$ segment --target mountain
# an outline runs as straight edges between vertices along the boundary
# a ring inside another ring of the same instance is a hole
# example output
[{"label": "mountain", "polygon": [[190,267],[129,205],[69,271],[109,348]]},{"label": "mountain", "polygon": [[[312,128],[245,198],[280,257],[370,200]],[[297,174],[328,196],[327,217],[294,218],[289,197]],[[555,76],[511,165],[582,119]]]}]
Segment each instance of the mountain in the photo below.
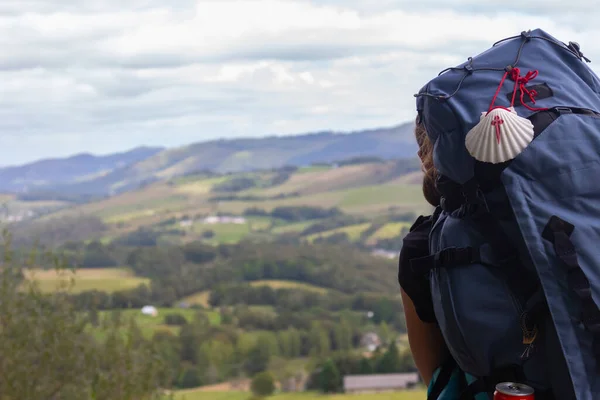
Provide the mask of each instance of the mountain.
[{"label": "mountain", "polygon": [[[38,185],[30,196],[35,199],[56,199],[56,193],[66,196],[104,196],[125,192],[161,180],[206,171],[222,173],[251,171],[286,166],[303,166],[316,163],[331,162],[357,157],[376,157],[384,159],[393,159],[413,157],[417,149],[413,134],[413,123],[408,123],[394,127],[347,133],[324,132],[292,136],[245,139],[218,140],[198,143],[187,146],[159,151],[152,149],[155,153],[139,158],[135,163],[125,163],[105,169],[86,167],[89,172],[83,173],[79,170],[78,180],[63,178],[59,174],[52,180],[53,173],[43,175],[47,178],[35,180]],[[31,189],[33,180],[27,173],[27,165],[11,172],[11,179],[7,180],[0,169],[0,190],[9,190],[22,189],[24,185],[18,186],[13,182],[28,182]],[[94,172],[98,176],[90,177]]]},{"label": "mountain", "polygon": [[103,156],[97,156],[85,153],[76,155],[66,158],[46,159],[19,166],[0,168],[0,192],[25,192],[50,186],[65,184],[76,184],[83,181],[92,180],[101,175],[134,164],[158,153],[165,149],[156,147],[140,147],[130,151]]}]

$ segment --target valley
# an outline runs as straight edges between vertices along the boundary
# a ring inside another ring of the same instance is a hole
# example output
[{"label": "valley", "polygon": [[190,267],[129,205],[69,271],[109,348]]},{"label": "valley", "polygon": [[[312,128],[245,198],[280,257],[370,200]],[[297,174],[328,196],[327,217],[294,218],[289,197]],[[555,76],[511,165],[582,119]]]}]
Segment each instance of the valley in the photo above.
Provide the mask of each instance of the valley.
[{"label": "valley", "polygon": [[[202,399],[217,396],[211,389],[265,372],[273,373],[277,386],[292,376],[301,376],[308,393],[280,393],[274,399],[308,399],[319,390],[319,371],[327,361],[344,374],[375,374],[414,372],[415,367],[406,342],[406,329],[396,276],[396,262],[402,239],[417,216],[431,211],[422,196],[420,164],[415,158],[382,158],[368,155],[300,166],[287,165],[243,171],[207,170],[192,172],[170,167],[149,181],[108,195],[70,198],[53,194],[53,200],[37,198],[32,194],[8,193],[2,197],[7,204],[29,210],[29,218],[5,222],[17,252],[35,248],[61,256],[58,269],[36,264],[24,269],[22,288],[31,287],[46,295],[66,294],[77,311],[89,321],[86,331],[99,342],[136,337],[136,342],[157,345],[169,366],[164,372],[164,387],[176,388],[176,398]],[[390,399],[405,400],[420,392],[390,393]],[[248,394],[232,388],[223,398],[237,399]],[[161,152],[135,164],[137,169],[159,156]],[[54,208],[39,208],[49,202]]]}]

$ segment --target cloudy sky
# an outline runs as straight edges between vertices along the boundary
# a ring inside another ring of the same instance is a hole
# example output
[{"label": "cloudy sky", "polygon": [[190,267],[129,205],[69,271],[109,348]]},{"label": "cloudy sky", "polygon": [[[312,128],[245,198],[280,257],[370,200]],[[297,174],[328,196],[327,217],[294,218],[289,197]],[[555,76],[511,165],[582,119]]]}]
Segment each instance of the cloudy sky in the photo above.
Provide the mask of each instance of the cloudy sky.
[{"label": "cloudy sky", "polygon": [[414,118],[414,93],[443,68],[455,65],[488,48],[493,42],[528,29],[543,28],[562,41],[577,41],[597,72],[600,61],[599,9],[579,0],[546,0],[543,9],[522,0],[487,1],[483,0],[237,0],[0,0],[0,165],[18,164],[41,158],[63,156],[85,151],[102,154],[143,145],[174,146],[217,138],[290,134],[322,130],[346,131],[398,124]]}]

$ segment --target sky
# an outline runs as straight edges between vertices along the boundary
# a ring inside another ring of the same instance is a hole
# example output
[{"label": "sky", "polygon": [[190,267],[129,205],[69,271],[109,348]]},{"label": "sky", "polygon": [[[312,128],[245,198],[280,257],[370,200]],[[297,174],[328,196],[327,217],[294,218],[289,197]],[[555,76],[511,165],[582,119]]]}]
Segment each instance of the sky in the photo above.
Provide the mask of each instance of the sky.
[{"label": "sky", "polygon": [[465,0],[311,0],[216,0],[0,0],[0,165],[16,165],[43,158],[60,157],[82,152],[105,154],[144,145],[171,147],[219,138],[251,137],[294,134],[326,130],[349,131],[394,125],[415,119],[415,92],[444,68],[458,64],[490,47],[494,42],[528,29],[542,28],[564,42],[577,41],[596,72],[600,71],[599,9],[582,0],[545,0],[543,9],[536,6],[540,2]]}]

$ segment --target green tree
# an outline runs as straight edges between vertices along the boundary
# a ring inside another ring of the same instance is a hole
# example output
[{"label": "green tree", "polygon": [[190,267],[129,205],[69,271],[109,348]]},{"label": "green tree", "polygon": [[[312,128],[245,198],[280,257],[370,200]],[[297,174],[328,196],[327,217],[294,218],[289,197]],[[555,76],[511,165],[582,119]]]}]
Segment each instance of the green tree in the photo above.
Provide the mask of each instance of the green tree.
[{"label": "green tree", "polygon": [[263,397],[270,396],[274,393],[275,389],[275,380],[273,376],[270,372],[263,372],[256,375],[252,380],[251,385],[251,389],[252,393],[256,396]]},{"label": "green tree", "polygon": [[290,352],[289,356],[292,358],[296,358],[301,356],[302,348],[302,338],[300,332],[294,328],[290,328],[288,331],[289,335],[290,345]]},{"label": "green tree", "polygon": [[340,391],[342,387],[342,379],[338,369],[335,363],[329,358],[324,364],[321,371],[319,375],[319,386],[322,392],[327,393],[335,393]]},{"label": "green tree", "polygon": [[90,324],[94,327],[98,327],[99,325],[99,315],[98,311],[96,307],[92,306],[89,310],[88,312],[89,320]]},{"label": "green tree", "polygon": [[322,326],[319,322],[313,324],[311,330],[310,334],[310,338],[311,354],[314,356],[325,356],[330,353],[331,348],[331,344],[329,334]]},{"label": "green tree", "polygon": [[391,338],[391,332],[389,327],[387,323],[385,321],[381,323],[380,328],[380,336],[382,341],[384,345],[388,344]]},{"label": "green tree", "polygon": [[[169,385],[160,379],[163,366],[151,343],[144,339],[134,324],[108,323],[105,329],[90,327],[88,315],[77,310],[69,296],[72,286],[67,282],[52,293],[43,293],[36,281],[23,280],[23,270],[30,265],[48,265],[68,276],[73,275],[65,269],[64,262],[51,254],[41,255],[33,252],[28,260],[17,258],[10,246],[10,236],[4,236],[0,246],[0,355],[0,400],[25,399],[59,399],[63,400],[94,399],[150,399],[159,398],[160,388]],[[89,332],[93,329],[103,336],[103,340],[98,340]]]},{"label": "green tree", "polygon": [[184,370],[180,380],[178,386],[183,389],[194,388],[201,386],[203,383],[202,379],[200,375],[200,372],[197,367],[193,366],[187,366]]},{"label": "green tree", "polygon": [[400,357],[399,351],[394,341],[392,341],[387,350],[383,355],[379,361],[376,370],[379,373],[394,373],[402,371],[402,361]]},{"label": "green tree", "polygon": [[182,326],[179,333],[180,349],[180,357],[182,361],[186,361],[194,364],[198,364],[199,358],[199,341],[198,332],[193,324],[187,324]]},{"label": "green tree", "polygon": [[171,313],[164,316],[164,323],[167,325],[175,326],[179,326],[187,324],[187,322],[186,318],[182,315],[178,313]]},{"label": "green tree", "polygon": [[359,368],[359,373],[362,375],[374,374],[374,369],[372,364],[370,360],[367,358],[362,358],[360,361]]},{"label": "green tree", "polygon": [[253,376],[258,373],[262,372],[266,370],[269,364],[271,357],[271,345],[268,341],[261,337],[257,342],[255,346],[251,349],[247,357],[245,365],[245,369],[249,376]]},{"label": "green tree", "polygon": [[334,329],[336,349],[344,351],[350,350],[352,347],[352,330],[350,324],[346,320],[342,320],[341,323],[336,325]]}]

